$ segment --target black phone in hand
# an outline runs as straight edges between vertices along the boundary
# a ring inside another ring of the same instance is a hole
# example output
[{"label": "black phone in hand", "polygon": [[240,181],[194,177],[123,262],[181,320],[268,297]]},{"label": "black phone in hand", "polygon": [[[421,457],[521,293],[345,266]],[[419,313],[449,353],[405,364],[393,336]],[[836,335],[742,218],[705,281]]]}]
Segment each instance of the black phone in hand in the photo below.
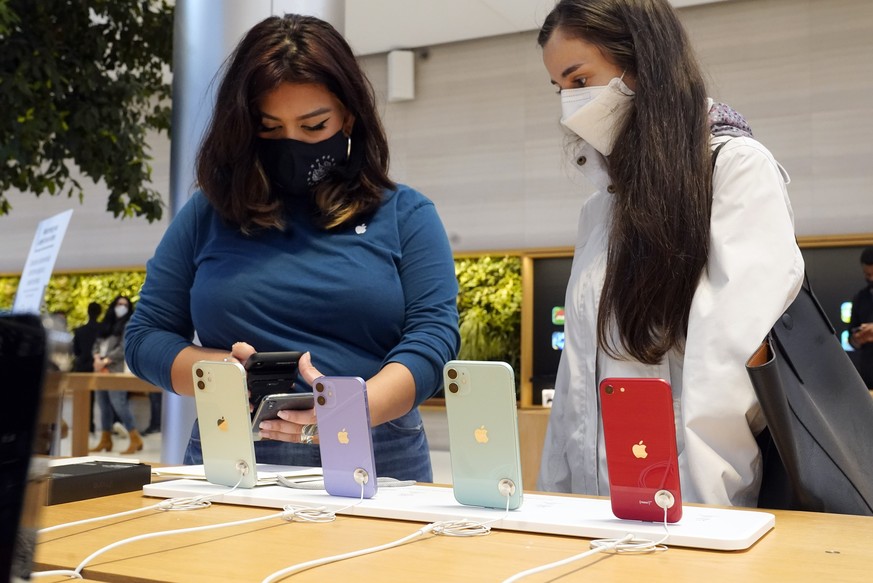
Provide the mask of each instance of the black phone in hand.
[{"label": "black phone in hand", "polygon": [[272,394],[287,393],[293,392],[294,387],[297,376],[298,362],[303,353],[298,351],[281,351],[279,352],[256,352],[249,357],[245,365],[250,402],[256,410],[264,396]]}]

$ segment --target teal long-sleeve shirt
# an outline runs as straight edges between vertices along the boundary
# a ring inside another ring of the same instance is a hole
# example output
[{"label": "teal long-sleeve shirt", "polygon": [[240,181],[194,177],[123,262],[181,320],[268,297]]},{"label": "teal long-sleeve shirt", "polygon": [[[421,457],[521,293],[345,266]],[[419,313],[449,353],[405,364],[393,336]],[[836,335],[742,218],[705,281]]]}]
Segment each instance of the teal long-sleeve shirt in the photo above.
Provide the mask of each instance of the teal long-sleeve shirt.
[{"label": "teal long-sleeve shirt", "polygon": [[147,274],[136,311],[126,330],[126,358],[134,374],[171,391],[171,365],[180,351],[191,344],[195,331],[202,346],[229,350],[234,341],[247,341],[259,351],[310,350],[313,363],[323,374],[372,377],[388,362],[397,362],[409,368],[415,381],[416,406],[440,389],[442,365],[456,356],[459,348],[457,301],[458,288],[450,245],[433,203],[414,189],[400,185],[395,191],[386,192],[381,206],[370,218],[337,231],[324,231],[300,213],[289,216],[286,230],[271,229],[247,236],[222,220],[202,194],[197,192],[174,218],[147,267]]}]

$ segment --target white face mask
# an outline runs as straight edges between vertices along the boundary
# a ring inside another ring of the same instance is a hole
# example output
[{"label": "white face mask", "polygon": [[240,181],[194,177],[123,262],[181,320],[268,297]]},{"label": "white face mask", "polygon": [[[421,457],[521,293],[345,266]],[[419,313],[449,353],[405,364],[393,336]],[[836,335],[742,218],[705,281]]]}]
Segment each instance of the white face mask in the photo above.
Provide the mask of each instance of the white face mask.
[{"label": "white face mask", "polygon": [[128,307],[124,305],[117,305],[114,309],[115,314],[118,319],[122,318],[128,314]]},{"label": "white face mask", "polygon": [[586,87],[561,91],[562,116],[561,123],[591,145],[605,157],[611,154],[619,128],[633,102],[635,93],[619,78],[613,78],[607,86]]}]

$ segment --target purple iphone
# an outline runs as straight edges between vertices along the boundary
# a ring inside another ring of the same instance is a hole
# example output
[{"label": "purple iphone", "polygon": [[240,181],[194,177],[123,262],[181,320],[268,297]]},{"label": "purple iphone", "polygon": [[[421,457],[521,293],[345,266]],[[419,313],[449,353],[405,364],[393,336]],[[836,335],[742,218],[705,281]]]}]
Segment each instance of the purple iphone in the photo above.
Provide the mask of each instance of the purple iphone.
[{"label": "purple iphone", "polygon": [[376,494],[377,488],[374,454],[371,436],[366,384],[360,377],[323,376],[315,380],[313,387],[319,435],[319,444],[326,491],[331,495],[358,498],[369,498]]}]

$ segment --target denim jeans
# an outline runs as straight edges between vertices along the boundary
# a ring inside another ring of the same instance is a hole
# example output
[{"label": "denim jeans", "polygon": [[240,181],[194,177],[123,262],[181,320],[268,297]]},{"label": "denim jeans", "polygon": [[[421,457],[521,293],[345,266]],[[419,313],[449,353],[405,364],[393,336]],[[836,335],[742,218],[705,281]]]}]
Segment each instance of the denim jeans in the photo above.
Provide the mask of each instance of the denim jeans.
[{"label": "denim jeans", "polygon": [[149,393],[150,413],[148,428],[154,430],[160,430],[162,419],[162,403],[163,393]]},{"label": "denim jeans", "polygon": [[[377,475],[383,477],[391,477],[401,480],[414,480],[420,482],[433,482],[433,477],[428,444],[420,414],[417,408],[401,417],[371,430],[373,441]],[[256,461],[260,463],[314,467],[321,467],[320,449],[315,445],[309,445],[265,440],[255,442]],[[203,464],[199,427],[196,421],[184,457],[184,464]]]},{"label": "denim jeans", "polygon": [[100,408],[101,428],[102,431],[111,431],[115,415],[117,415],[120,421],[127,430],[135,429],[135,422],[129,406],[129,397],[127,391],[108,390],[99,390],[95,392],[95,398]]}]

